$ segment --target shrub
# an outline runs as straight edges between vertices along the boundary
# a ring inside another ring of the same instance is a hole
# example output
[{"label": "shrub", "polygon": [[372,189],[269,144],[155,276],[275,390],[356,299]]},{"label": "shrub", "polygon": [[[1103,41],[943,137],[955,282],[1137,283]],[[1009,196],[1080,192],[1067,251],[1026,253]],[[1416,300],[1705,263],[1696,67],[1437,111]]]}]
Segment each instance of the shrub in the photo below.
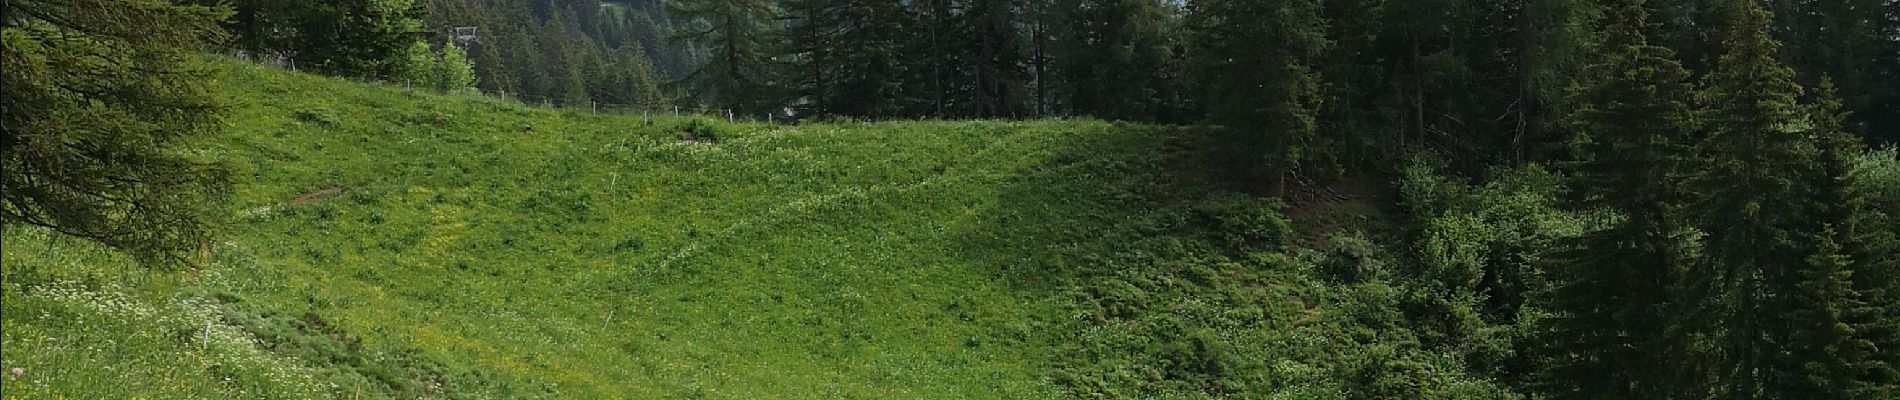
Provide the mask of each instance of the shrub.
[{"label": "shrub", "polygon": [[472,89],[477,81],[472,63],[467,57],[466,51],[452,43],[446,44],[439,50],[433,50],[426,42],[418,40],[406,47],[391,62],[395,74],[393,78],[415,87],[432,88],[439,91],[450,92],[462,91]]},{"label": "shrub", "polygon": [[470,90],[474,88],[478,80],[475,75],[473,63],[468,59],[465,51],[452,43],[448,43],[442,48],[439,62],[434,63],[435,69],[433,74],[435,87],[442,91],[453,92]]},{"label": "shrub", "polygon": [[1322,279],[1337,284],[1351,284],[1383,280],[1386,276],[1388,267],[1385,260],[1384,250],[1357,232],[1335,235],[1329,240],[1331,244],[1318,266],[1317,271]]},{"label": "shrub", "polygon": [[1890,213],[1900,213],[1900,148],[1888,148],[1869,152],[1856,159],[1854,169],[1855,178],[1854,182],[1856,190],[1868,198],[1875,207],[1879,207]]},{"label": "shrub", "polygon": [[1283,206],[1277,200],[1257,198],[1236,194],[1211,197],[1195,205],[1193,210],[1196,217],[1217,241],[1233,250],[1244,250],[1270,248],[1284,245],[1293,233],[1292,225],[1278,212]]},{"label": "shrub", "polygon": [[393,79],[402,80],[404,84],[419,87],[434,87],[436,82],[437,58],[426,42],[417,39],[406,47],[391,61],[391,68],[394,73]]}]

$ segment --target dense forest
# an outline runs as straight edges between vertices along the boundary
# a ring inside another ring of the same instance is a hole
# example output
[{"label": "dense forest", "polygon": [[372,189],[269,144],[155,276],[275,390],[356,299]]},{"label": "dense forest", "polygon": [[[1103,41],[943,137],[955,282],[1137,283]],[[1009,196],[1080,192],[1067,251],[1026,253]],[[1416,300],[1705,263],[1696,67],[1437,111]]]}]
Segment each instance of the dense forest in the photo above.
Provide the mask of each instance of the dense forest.
[{"label": "dense forest", "polygon": [[[158,271],[198,278],[227,226],[263,238],[345,220],[376,241],[355,250],[394,265],[439,255],[409,249],[453,240],[374,230],[405,215],[362,210],[376,204],[426,204],[417,226],[467,226],[435,206],[445,201],[508,218],[468,251],[574,279],[600,304],[643,304],[639,290],[711,290],[708,269],[793,265],[777,273],[853,271],[851,262],[902,268],[887,248],[912,249],[919,259],[981,270],[969,293],[905,292],[952,322],[920,322],[864,310],[904,301],[867,295],[812,307],[892,324],[944,324],[957,352],[1039,349],[1030,374],[1071,398],[1900,399],[1900,125],[1900,0],[359,0],[312,2],[252,0],[23,0],[5,4],[1,219],[11,263],[58,264],[60,251],[13,252],[18,243],[46,244],[38,229],[90,240]],[[448,369],[460,358],[391,345],[398,361],[371,357],[313,310],[300,319],[237,306],[248,289],[201,289],[225,320],[258,337],[294,336],[270,348],[326,361],[311,367],[387,388],[387,397],[562,397],[547,381]],[[917,329],[812,331],[834,362]],[[756,252],[660,272],[572,272],[536,259],[593,256],[653,270],[722,252]],[[364,262],[333,244],[262,244],[287,264]],[[6,266],[8,307],[56,281],[63,269]],[[751,214],[807,213],[828,217],[763,223],[761,238],[714,242],[751,225],[699,229]],[[234,180],[242,197],[296,197],[282,209],[220,215]],[[401,92],[272,74],[249,63],[404,86]],[[347,204],[292,208],[344,193],[343,183],[406,179],[399,188],[352,191]],[[634,110],[711,109],[727,118],[597,114],[601,106]],[[444,274],[512,276],[474,260],[447,260]],[[14,327],[43,327],[8,308],[8,357],[23,351]],[[662,332],[656,341],[606,346],[636,359],[670,339]],[[351,106],[295,92],[345,87]],[[605,212],[650,224],[643,238]],[[471,314],[514,313],[478,298]],[[711,397],[697,382],[668,395]],[[679,304],[725,299],[668,292]],[[638,178],[644,194],[618,193],[617,184]],[[751,306],[792,308],[778,293]],[[801,317],[805,327],[839,323],[822,315]],[[220,73],[263,86],[217,85]],[[903,380],[880,370],[865,385]],[[350,279],[382,281],[373,268]]]},{"label": "dense forest", "polygon": [[[860,119],[1085,117],[1179,124],[1211,123],[1251,131],[1286,164],[1275,168],[1326,177],[1342,168],[1388,165],[1406,149],[1427,148],[1450,154],[1465,168],[1573,159],[1586,138],[1577,126],[1588,69],[1608,56],[1603,46],[1620,2],[1579,0],[1285,1],[1039,0],[938,0],[899,2],[833,0],[601,1],[590,0],[370,1],[312,4],[238,0],[228,24],[234,48],[301,61],[320,70],[385,77],[403,76],[397,57],[413,41],[424,40],[438,48],[464,46],[480,91],[517,96],[533,103],[582,106],[598,103],[653,108],[671,104],[727,110],[756,119],[851,117]],[[1792,68],[1802,103],[1816,103],[1823,81],[1831,81],[1842,115],[1840,128],[1878,144],[1900,139],[1900,5],[1884,0],[1756,1],[1765,12],[1776,65]],[[1710,86],[1750,3],[1730,0],[1643,2],[1645,40],[1670,50],[1692,86]]]}]

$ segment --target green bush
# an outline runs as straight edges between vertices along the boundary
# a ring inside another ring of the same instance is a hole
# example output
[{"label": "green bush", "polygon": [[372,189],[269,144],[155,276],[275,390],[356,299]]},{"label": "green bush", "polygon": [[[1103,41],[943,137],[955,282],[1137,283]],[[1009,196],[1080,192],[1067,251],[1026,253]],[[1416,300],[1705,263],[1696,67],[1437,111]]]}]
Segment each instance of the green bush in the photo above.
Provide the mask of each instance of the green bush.
[{"label": "green bush", "polygon": [[434,80],[434,87],[446,92],[454,92],[472,90],[478,82],[472,61],[468,60],[466,51],[453,43],[445,43],[441,51],[440,60],[435,63]]},{"label": "green bush", "polygon": [[389,63],[395,74],[393,78],[413,87],[428,88],[444,92],[455,92],[473,89],[477,82],[472,63],[467,57],[466,51],[452,43],[447,43],[439,50],[435,50],[426,42],[417,40],[402,49]]},{"label": "green bush", "polygon": [[1857,158],[1853,169],[1855,188],[1859,193],[1869,199],[1870,203],[1890,215],[1900,215],[1900,148],[1889,148],[1868,152]]},{"label": "green bush", "polygon": [[1201,222],[1201,227],[1219,243],[1235,250],[1260,250],[1275,249],[1286,244],[1293,233],[1292,225],[1279,213],[1284,207],[1278,200],[1258,198],[1241,194],[1216,195],[1198,203],[1193,208],[1195,218]]},{"label": "green bush", "polygon": [[1330,247],[1326,249],[1325,256],[1318,266],[1318,272],[1321,278],[1333,284],[1352,284],[1385,280],[1389,274],[1385,251],[1362,234],[1361,233],[1335,234],[1329,239]]}]

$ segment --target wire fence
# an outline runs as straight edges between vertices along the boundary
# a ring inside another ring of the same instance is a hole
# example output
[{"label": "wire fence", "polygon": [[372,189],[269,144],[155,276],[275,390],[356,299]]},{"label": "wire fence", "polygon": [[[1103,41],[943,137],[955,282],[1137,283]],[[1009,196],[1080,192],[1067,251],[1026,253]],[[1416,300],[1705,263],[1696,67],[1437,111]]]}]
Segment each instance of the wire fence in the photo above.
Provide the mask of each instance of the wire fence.
[{"label": "wire fence", "polygon": [[[605,102],[590,99],[587,104],[571,104],[565,99],[499,91],[491,92],[471,88],[451,92],[456,93],[469,93],[532,107],[571,110],[587,110],[594,114],[640,115],[644,117],[661,116],[686,116],[724,118],[729,122],[758,122],[771,123],[790,122],[787,116],[768,113],[757,115],[738,113],[731,109],[660,104],[632,104]],[[369,71],[331,66],[326,66],[319,69],[324,75],[368,83],[391,85],[401,85],[407,88],[418,88],[409,78],[384,74],[379,71]],[[238,52],[231,56],[237,60],[253,64],[292,71],[303,71],[294,58],[279,56],[262,56]]]}]

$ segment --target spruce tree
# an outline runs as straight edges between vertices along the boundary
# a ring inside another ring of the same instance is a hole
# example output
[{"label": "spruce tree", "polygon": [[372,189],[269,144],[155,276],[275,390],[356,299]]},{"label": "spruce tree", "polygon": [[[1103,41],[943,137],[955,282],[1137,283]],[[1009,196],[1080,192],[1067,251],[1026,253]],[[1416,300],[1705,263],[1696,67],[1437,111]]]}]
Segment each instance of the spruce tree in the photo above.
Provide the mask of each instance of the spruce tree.
[{"label": "spruce tree", "polygon": [[705,62],[682,79],[690,95],[723,108],[744,114],[766,111],[772,97],[769,75],[769,43],[771,23],[778,17],[773,2],[762,0],[693,0],[668,2],[671,12],[684,24],[672,39],[705,48],[708,56]]},{"label": "spruce tree", "polygon": [[1519,132],[1522,136],[1512,140],[1516,154],[1511,158],[1518,162],[1568,159],[1584,140],[1569,122],[1579,107],[1567,93],[1582,82],[1583,70],[1589,62],[1590,47],[1597,38],[1594,34],[1604,11],[1598,2],[1589,0],[1525,0],[1524,9],[1525,26],[1520,34],[1525,46],[1516,62],[1522,65],[1519,100],[1522,104]]},{"label": "spruce tree", "polygon": [[1799,274],[1786,323],[1795,327],[1790,348],[1804,351],[1781,353],[1787,363],[1803,367],[1784,392],[1819,399],[1875,399],[1869,395],[1877,384],[1867,375],[1887,367],[1873,356],[1885,335],[1881,331],[1881,309],[1869,299],[1877,301],[1879,286],[1866,286],[1855,278],[1862,264],[1857,258],[1868,255],[1860,251],[1867,247],[1858,231],[1869,228],[1858,223],[1867,201],[1854,191],[1853,161],[1863,150],[1859,140],[1843,128],[1846,117],[1831,79],[1822,79],[1812,102],[1804,108],[1808,123],[1806,135],[1814,151],[1812,165],[1800,170],[1806,174],[1802,179],[1813,198],[1810,219],[1820,223],[1820,229],[1806,234],[1813,247]]},{"label": "spruce tree", "polygon": [[791,98],[786,103],[795,106],[800,114],[815,116],[832,115],[830,101],[843,66],[838,53],[842,50],[837,44],[843,10],[838,9],[848,3],[838,0],[786,0],[783,4],[789,22],[782,35],[786,43],[784,54],[780,55],[781,67],[790,69],[784,73],[790,77],[784,90]]},{"label": "spruce tree", "polygon": [[955,16],[964,46],[960,59],[966,67],[968,91],[962,99],[965,103],[958,114],[969,117],[990,118],[1015,118],[1029,115],[1028,74],[1025,63],[1028,59],[1026,44],[1018,26],[1018,0],[963,0],[962,13]]},{"label": "spruce tree", "polygon": [[1751,3],[1755,1],[1721,0],[1678,0],[1649,2],[1645,5],[1656,15],[1652,30],[1659,38],[1660,43],[1677,51],[1685,67],[1697,76],[1706,75],[1715,68],[1719,59],[1723,54],[1725,40],[1744,18],[1743,3]]},{"label": "spruce tree", "polygon": [[1391,66],[1391,57],[1382,52],[1389,30],[1383,22],[1387,8],[1384,0],[1345,0],[1325,2],[1324,16],[1327,22],[1327,38],[1332,42],[1322,60],[1325,98],[1319,121],[1321,130],[1335,134],[1327,135],[1327,145],[1344,165],[1357,166],[1385,165],[1402,159],[1400,123],[1406,114],[1401,94],[1394,90],[1396,77]]},{"label": "spruce tree", "polygon": [[505,46],[518,38],[503,34],[509,31],[504,24],[504,19],[492,14],[496,11],[492,8],[484,8],[481,15],[473,26],[477,28],[478,39],[467,44],[468,55],[475,67],[477,87],[482,91],[488,93],[517,92],[516,77],[504,57]]},{"label": "spruce tree", "polygon": [[909,98],[917,99],[921,104],[917,106],[916,114],[935,117],[950,117],[954,115],[953,109],[961,92],[958,84],[963,57],[960,50],[965,46],[958,46],[962,20],[955,18],[956,0],[915,0],[909,6],[911,18],[917,26],[912,29],[914,33],[905,45],[906,53],[912,55],[916,67],[909,70],[906,80]]},{"label": "spruce tree", "polygon": [[630,43],[619,49],[615,50],[611,66],[613,71],[611,83],[613,87],[607,91],[612,94],[606,101],[613,103],[646,107],[655,107],[663,104],[666,100],[662,94],[659,85],[659,80],[653,67],[646,57],[639,43]]},{"label": "spruce tree", "polygon": [[909,16],[900,3],[883,1],[844,0],[795,0],[784,3],[793,22],[783,36],[791,47],[785,66],[787,75],[792,76],[790,89],[806,113],[820,115],[842,115],[866,117],[893,117],[915,107],[911,103],[922,102],[909,98],[904,87],[909,66],[903,53],[907,33],[905,27]]},{"label": "spruce tree", "polygon": [[908,102],[902,89],[906,66],[901,48],[907,16],[899,2],[872,0],[857,0],[849,3],[839,17],[843,27],[835,40],[830,42],[836,46],[833,51],[837,61],[846,66],[834,84],[830,101],[836,114],[876,117],[889,117],[898,115]]},{"label": "spruce tree", "polygon": [[1781,363],[1800,368],[1787,373],[1791,376],[1778,387],[1769,388],[1769,392],[1781,394],[1778,398],[1849,399],[1860,385],[1854,368],[1862,366],[1872,343],[1859,339],[1849,322],[1856,314],[1867,310],[1852,287],[1853,263],[1839,242],[1840,236],[1832,226],[1827,226],[1812,238],[1814,249],[1799,272],[1792,295],[1788,300],[1793,306],[1785,316],[1787,324],[1800,327],[1791,333],[1789,351],[1780,351]]},{"label": "spruce tree", "polygon": [[1159,115],[1170,55],[1170,43],[1164,32],[1166,21],[1160,3],[1146,0],[1062,0],[1055,3],[1057,8],[1064,11],[1056,38],[1055,56],[1063,76],[1060,81],[1068,94],[1067,104],[1074,113],[1114,119],[1155,120]]},{"label": "spruce tree", "polygon": [[1854,364],[1847,328],[1841,323],[1842,313],[1859,296],[1838,281],[1852,274],[1833,229],[1841,215],[1828,209],[1842,199],[1828,194],[1834,175],[1820,156],[1827,133],[1818,128],[1812,112],[1795,102],[1802,92],[1792,70],[1778,63],[1778,43],[1767,34],[1771,15],[1758,4],[1743,4],[1744,17],[1726,42],[1726,51],[1707,78],[1705,90],[1709,136],[1699,151],[1706,162],[1694,188],[1704,197],[1695,205],[1702,211],[1700,227],[1708,233],[1697,293],[1705,301],[1713,323],[1699,328],[1716,338],[1715,378],[1708,391],[1726,398],[1747,399],[1841,398],[1854,383],[1843,381],[1847,364]]},{"label": "spruce tree", "polygon": [[1319,17],[1319,3],[1313,0],[1199,0],[1191,3],[1191,26],[1195,31],[1194,46],[1196,70],[1201,78],[1202,102],[1207,107],[1210,119],[1230,130],[1245,133],[1260,151],[1276,195],[1285,195],[1286,181],[1304,159],[1317,134],[1317,113],[1321,103],[1320,80],[1314,65],[1327,44]]},{"label": "spruce tree", "polygon": [[1841,100],[1846,110],[1853,111],[1853,117],[1843,121],[1843,128],[1850,132],[1865,135],[1876,129],[1900,130],[1900,109],[1880,107],[1896,104],[1891,100],[1900,97],[1900,74],[1890,70],[1900,68],[1899,46],[1900,37],[1891,36],[1900,32],[1900,19],[1890,19],[1883,5],[1887,0],[1782,0],[1771,2],[1775,7],[1775,37],[1785,44],[1781,52],[1783,61],[1796,70],[1800,82],[1808,86],[1818,85],[1821,80],[1828,79],[1839,85]]},{"label": "spruce tree", "polygon": [[279,10],[286,14],[267,17],[283,20],[285,26],[275,27],[291,33],[285,48],[279,49],[291,51],[301,63],[334,74],[358,76],[393,76],[400,67],[394,61],[409,44],[422,37],[423,28],[418,16],[420,10],[412,0],[341,0],[337,1],[289,2]]},{"label": "spruce tree", "polygon": [[1555,315],[1547,321],[1546,338],[1556,351],[1542,379],[1547,393],[1555,399],[1669,399],[1676,386],[1674,365],[1685,363],[1683,342],[1671,339],[1670,285],[1681,273],[1675,213],[1667,207],[1677,201],[1674,189],[1682,151],[1693,128],[1687,72],[1674,59],[1672,50],[1650,44],[1644,31],[1647,15],[1637,2],[1621,7],[1602,45],[1602,60],[1588,68],[1588,82],[1579,95],[1580,129],[1591,139],[1585,147],[1585,158],[1575,167],[1578,187],[1589,204],[1617,212],[1622,217],[1606,228],[1580,236],[1568,251],[1559,255],[1549,307]]},{"label": "spruce tree", "polygon": [[544,60],[548,85],[539,95],[557,104],[575,107],[589,107],[592,101],[588,87],[590,69],[596,57],[589,57],[592,45],[580,32],[576,26],[576,18],[569,10],[555,10],[536,37]]},{"label": "spruce tree", "polygon": [[219,38],[218,22],[228,15],[225,10],[153,0],[66,0],[58,1],[12,1],[0,7],[0,114],[0,230],[30,225],[96,241],[157,266],[187,260],[186,253],[207,241],[209,226],[203,208],[224,185],[222,170],[191,155],[190,138],[223,128],[211,69],[199,64],[204,40]]},{"label": "spruce tree", "polygon": [[1830,346],[1824,358],[1810,360],[1810,373],[1821,380],[1817,387],[1829,395],[1845,399],[1885,399],[1900,395],[1900,353],[1900,314],[1900,303],[1894,302],[1895,287],[1900,287],[1895,268],[1900,266],[1900,241],[1894,239],[1900,228],[1872,204],[1870,194],[1861,190],[1863,176],[1855,167],[1865,151],[1860,139],[1843,128],[1848,115],[1831,79],[1823,78],[1809,110],[1820,164],[1811,170],[1818,205],[1817,219],[1829,225],[1816,237],[1818,253],[1811,257],[1808,288],[1822,289],[1812,295],[1836,293],[1833,297],[1818,297],[1804,314],[1819,317],[1831,317],[1839,327],[1809,334],[1812,346]]}]

